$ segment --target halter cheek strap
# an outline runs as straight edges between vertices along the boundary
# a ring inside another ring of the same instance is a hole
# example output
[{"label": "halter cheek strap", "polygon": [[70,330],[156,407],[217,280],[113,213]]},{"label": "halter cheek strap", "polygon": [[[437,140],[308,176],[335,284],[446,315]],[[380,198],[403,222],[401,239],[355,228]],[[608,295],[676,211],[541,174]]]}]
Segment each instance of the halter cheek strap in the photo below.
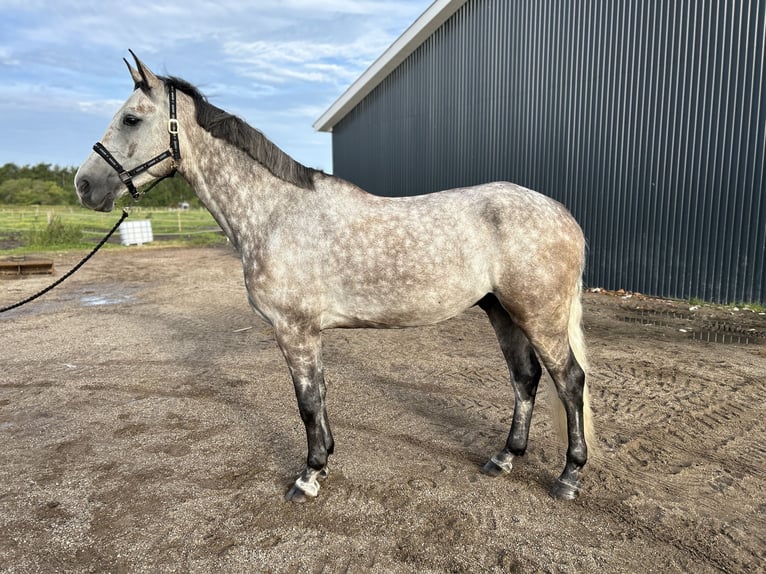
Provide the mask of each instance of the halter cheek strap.
[{"label": "halter cheek strap", "polygon": [[178,134],[178,124],[176,108],[176,91],[174,85],[168,85],[169,101],[169,110],[168,131],[170,135],[170,144],[168,149],[153,158],[130,170],[126,170],[106,148],[101,142],[95,144],[92,149],[109,164],[119,175],[120,179],[135,200],[139,199],[141,195],[136,188],[132,180],[135,176],[147,170],[168,158],[173,158],[174,166],[171,173],[155,181],[146,191],[147,192],[165,178],[174,176],[177,171],[175,165],[180,159],[180,150]]}]

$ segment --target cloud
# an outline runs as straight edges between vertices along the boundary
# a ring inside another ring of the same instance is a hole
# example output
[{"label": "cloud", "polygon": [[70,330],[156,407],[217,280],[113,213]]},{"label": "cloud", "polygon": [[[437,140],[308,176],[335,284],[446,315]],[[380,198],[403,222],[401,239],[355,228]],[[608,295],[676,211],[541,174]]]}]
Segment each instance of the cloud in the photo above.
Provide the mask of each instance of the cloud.
[{"label": "cloud", "polygon": [[320,42],[300,39],[277,41],[272,40],[242,41],[228,41],[223,43],[222,50],[225,59],[237,65],[242,75],[280,84],[295,80],[313,83],[347,84],[354,80],[391,42],[391,36],[379,33],[373,33],[360,37],[352,38],[344,42]]},{"label": "cloud", "polygon": [[111,118],[123,103],[123,100],[113,99],[95,99],[89,94],[62,87],[53,86],[41,83],[1,83],[0,88],[0,111],[29,111],[42,110],[55,111],[61,113],[76,112],[108,118]]},{"label": "cloud", "polygon": [[92,55],[105,54],[103,48],[122,55],[131,47],[144,59],[149,60],[158,54],[163,58],[176,54],[210,66],[218,64],[221,54],[246,77],[277,83],[291,81],[349,83],[402,32],[402,22],[418,15],[417,2],[384,0],[261,0],[255,5],[237,0],[195,0],[158,2],[143,0],[110,4],[108,10],[94,9],[93,3],[80,0],[62,0],[52,3],[35,0],[2,0],[13,8],[13,18],[5,23],[0,18],[0,35],[6,40],[0,48],[0,66],[26,62],[58,60],[67,66],[81,69],[90,62],[75,61],[73,54],[85,49]]},{"label": "cloud", "polygon": [[8,67],[13,66],[20,66],[20,61],[12,55],[12,51],[10,47],[4,46],[0,46],[0,66],[4,66]]},{"label": "cloud", "polygon": [[[129,94],[133,86],[121,61],[131,47],[156,73],[178,75],[196,84],[215,104],[240,116],[278,138],[281,145],[304,163],[329,168],[330,138],[311,129],[312,122],[358,77],[429,4],[432,0],[261,0],[249,3],[238,0],[139,0],[105,5],[92,0],[0,0],[0,121],[5,129],[13,123],[17,141],[0,138],[0,162],[69,161],[66,149],[89,149],[94,132],[99,132]],[[33,133],[45,132],[54,150],[61,150],[62,157],[39,157]],[[26,130],[30,135],[29,145],[21,145]],[[61,129],[49,129],[53,117]]]},{"label": "cloud", "polygon": [[142,51],[155,53],[165,47],[186,41],[207,41],[215,44],[233,38],[242,43],[254,37],[269,40],[292,35],[311,26],[313,36],[322,34],[322,29],[332,27],[335,20],[346,17],[360,18],[367,15],[378,15],[371,27],[386,27],[387,22],[399,21],[403,15],[413,13],[412,5],[405,1],[362,0],[261,0],[256,4],[233,0],[187,0],[183,2],[160,2],[141,0],[108,4],[108,10],[80,0],[59,0],[54,3],[32,0],[28,2],[11,1],[9,5],[23,17],[15,23],[19,37],[40,45],[65,45],[77,42],[123,49],[127,46],[140,47]]},{"label": "cloud", "polygon": [[75,102],[76,107],[85,114],[100,116],[111,118],[115,113],[123,105],[124,101],[122,100],[110,99],[100,100],[79,101]]}]

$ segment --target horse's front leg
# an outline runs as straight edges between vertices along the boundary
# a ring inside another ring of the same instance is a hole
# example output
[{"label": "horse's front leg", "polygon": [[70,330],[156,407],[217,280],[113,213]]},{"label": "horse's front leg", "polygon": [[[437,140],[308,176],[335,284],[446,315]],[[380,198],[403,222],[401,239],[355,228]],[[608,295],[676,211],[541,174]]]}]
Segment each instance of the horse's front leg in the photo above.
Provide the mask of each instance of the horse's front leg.
[{"label": "horse's front leg", "polygon": [[287,362],[293,381],[300,414],[305,426],[308,446],[306,466],[285,496],[287,501],[304,502],[306,498],[317,496],[319,488],[318,479],[327,477],[327,456],[333,452],[334,443],[326,413],[325,400],[326,389],[323,374],[321,354],[321,338],[318,330],[299,330],[287,328],[277,332],[277,340]]}]

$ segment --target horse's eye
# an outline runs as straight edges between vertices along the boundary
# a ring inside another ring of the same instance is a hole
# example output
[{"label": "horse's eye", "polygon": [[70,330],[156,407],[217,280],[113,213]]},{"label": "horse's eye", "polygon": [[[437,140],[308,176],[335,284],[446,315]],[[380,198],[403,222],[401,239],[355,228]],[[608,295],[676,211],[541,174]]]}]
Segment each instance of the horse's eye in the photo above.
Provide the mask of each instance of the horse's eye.
[{"label": "horse's eye", "polygon": [[136,126],[139,122],[140,124],[141,119],[133,115],[127,114],[129,115],[124,116],[123,120],[123,124],[131,127]]}]

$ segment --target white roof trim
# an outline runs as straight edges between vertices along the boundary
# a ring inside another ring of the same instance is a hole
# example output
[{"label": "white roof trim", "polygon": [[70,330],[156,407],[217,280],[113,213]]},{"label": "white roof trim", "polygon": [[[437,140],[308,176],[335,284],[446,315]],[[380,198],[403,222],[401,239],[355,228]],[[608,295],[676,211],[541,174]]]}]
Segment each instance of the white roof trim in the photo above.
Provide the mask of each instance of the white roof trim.
[{"label": "white roof trim", "polygon": [[468,0],[436,0],[326,111],[313,125],[314,129],[321,131],[331,132],[334,126],[430,36],[434,32]]}]

